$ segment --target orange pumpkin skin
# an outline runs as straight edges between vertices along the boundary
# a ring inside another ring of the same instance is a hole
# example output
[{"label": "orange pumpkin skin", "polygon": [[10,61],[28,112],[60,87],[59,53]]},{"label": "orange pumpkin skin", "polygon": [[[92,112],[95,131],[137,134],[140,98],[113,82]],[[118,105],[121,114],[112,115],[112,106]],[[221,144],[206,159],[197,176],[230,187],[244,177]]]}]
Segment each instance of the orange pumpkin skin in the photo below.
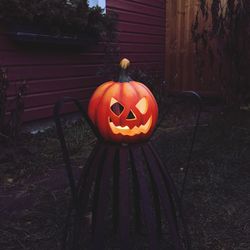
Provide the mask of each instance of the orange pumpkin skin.
[{"label": "orange pumpkin skin", "polygon": [[88,114],[93,123],[98,129],[103,138],[108,141],[112,141],[122,143],[133,143],[143,141],[148,139],[152,133],[156,124],[158,116],[158,107],[155,98],[151,92],[144,84],[135,81],[123,82],[118,82],[110,81],[105,83],[104,83],[97,88],[91,97],[88,108]]}]

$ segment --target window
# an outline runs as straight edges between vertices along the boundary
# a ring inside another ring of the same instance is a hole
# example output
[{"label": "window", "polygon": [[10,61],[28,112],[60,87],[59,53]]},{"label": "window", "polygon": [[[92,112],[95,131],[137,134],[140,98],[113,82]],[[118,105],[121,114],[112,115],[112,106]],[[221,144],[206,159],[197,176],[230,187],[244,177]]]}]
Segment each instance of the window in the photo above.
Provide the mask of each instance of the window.
[{"label": "window", "polygon": [[106,0],[89,0],[88,2],[90,7],[93,7],[97,5],[101,7],[101,8],[105,10],[106,8]]}]

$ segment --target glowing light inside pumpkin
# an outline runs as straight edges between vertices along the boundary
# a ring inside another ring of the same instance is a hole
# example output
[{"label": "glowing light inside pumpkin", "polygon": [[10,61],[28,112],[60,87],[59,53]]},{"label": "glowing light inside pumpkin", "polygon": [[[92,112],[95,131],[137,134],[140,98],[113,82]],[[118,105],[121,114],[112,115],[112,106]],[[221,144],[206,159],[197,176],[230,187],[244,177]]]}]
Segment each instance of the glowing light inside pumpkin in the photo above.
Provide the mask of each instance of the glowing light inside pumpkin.
[{"label": "glowing light inside pumpkin", "polygon": [[148,103],[145,97],[144,97],[136,104],[136,108],[143,114],[147,114],[146,113],[148,109]]},{"label": "glowing light inside pumpkin", "polygon": [[[152,116],[150,116],[150,117],[146,123],[139,126],[134,126],[133,128],[129,128],[129,126],[125,126],[115,125],[109,116],[108,120],[112,133],[115,134],[119,134],[128,136],[132,136],[137,135],[143,133],[143,134],[147,134],[152,124]],[[112,97],[110,103],[110,108],[113,113],[119,117],[120,117],[124,109],[124,107],[116,99]],[[136,105],[136,107],[142,114],[146,114],[146,113],[148,109],[148,104],[147,100],[144,96]],[[135,120],[137,119],[133,111],[131,109],[126,119],[127,120]]]},{"label": "glowing light inside pumpkin", "polygon": [[114,98],[112,96],[110,103],[110,107],[114,104],[119,102]]},{"label": "glowing light inside pumpkin", "polygon": [[145,125],[140,125],[139,127],[135,126],[132,128],[131,129],[127,126],[121,127],[123,126],[117,126],[109,119],[109,124],[111,129],[114,134],[119,134],[128,136],[132,136],[143,133],[143,134],[147,134],[152,124],[152,116],[150,116],[150,117],[146,123]]}]

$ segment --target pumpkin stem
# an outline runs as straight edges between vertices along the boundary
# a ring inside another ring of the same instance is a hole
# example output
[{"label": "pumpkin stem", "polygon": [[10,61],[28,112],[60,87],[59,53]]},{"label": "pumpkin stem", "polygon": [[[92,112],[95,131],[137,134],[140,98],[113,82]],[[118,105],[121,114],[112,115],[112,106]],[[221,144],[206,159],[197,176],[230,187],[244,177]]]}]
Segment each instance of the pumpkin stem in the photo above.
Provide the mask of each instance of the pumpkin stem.
[{"label": "pumpkin stem", "polygon": [[132,80],[128,74],[128,72],[127,68],[129,67],[130,63],[130,62],[127,58],[123,58],[120,62],[120,66],[121,68],[119,76],[119,80],[117,81],[122,82],[127,82],[132,81]]}]

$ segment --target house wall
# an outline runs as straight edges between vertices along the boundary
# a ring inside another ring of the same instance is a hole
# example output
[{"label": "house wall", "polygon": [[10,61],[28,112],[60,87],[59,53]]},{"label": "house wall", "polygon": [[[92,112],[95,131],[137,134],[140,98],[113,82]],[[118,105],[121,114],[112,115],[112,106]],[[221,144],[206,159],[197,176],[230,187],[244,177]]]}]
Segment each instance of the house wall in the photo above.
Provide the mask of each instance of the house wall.
[{"label": "house wall", "polygon": [[[87,105],[88,101],[96,86],[105,81],[110,80],[107,76],[98,76],[97,73],[101,68],[105,61],[104,51],[103,45],[93,46],[85,51],[71,51],[68,49],[58,50],[46,48],[33,48],[21,45],[13,41],[6,33],[4,27],[0,27],[0,66],[7,69],[10,86],[8,92],[8,111],[10,111],[17,90],[23,80],[27,81],[27,92],[24,98],[25,108],[23,116],[23,121],[29,121],[51,117],[54,103],[61,97],[66,96],[71,96],[81,99],[84,105]],[[153,1],[149,0],[106,0],[107,12],[111,11],[115,11],[119,16],[117,39],[119,50],[119,58],[125,57],[129,58],[134,66],[141,69],[157,71],[160,75],[164,76],[165,16],[165,5],[164,0]],[[63,112],[71,112],[75,111],[75,107],[71,104],[67,104]]]}]

